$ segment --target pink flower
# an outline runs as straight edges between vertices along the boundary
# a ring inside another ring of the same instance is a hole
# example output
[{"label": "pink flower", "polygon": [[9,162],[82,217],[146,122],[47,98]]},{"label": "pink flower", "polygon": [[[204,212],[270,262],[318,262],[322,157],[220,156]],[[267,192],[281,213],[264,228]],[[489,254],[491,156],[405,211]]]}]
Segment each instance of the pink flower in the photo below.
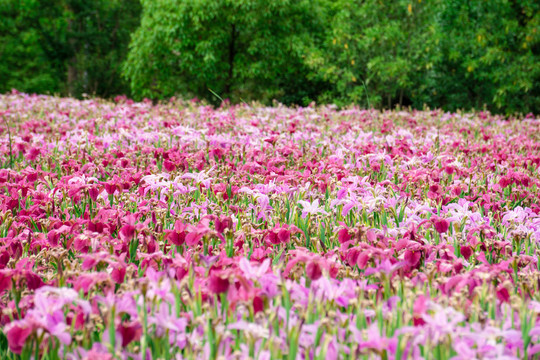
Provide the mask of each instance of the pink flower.
[{"label": "pink flower", "polygon": [[166,171],[171,172],[175,170],[176,170],[176,168],[175,164],[168,160],[164,160],[163,165]]},{"label": "pink flower", "polygon": [[292,230],[293,232],[297,228],[293,226],[290,230],[288,225],[284,225],[283,227],[280,227],[278,223],[278,226],[274,227],[274,228],[269,230],[267,235],[267,239],[273,244],[275,245],[288,243],[290,240]]},{"label": "pink flower", "polygon": [[133,341],[137,341],[141,338],[142,332],[142,325],[138,322],[133,321],[131,322],[122,322],[117,328],[118,333],[120,333],[122,337],[122,347],[126,347],[128,345]]},{"label": "pink flower", "polygon": [[322,276],[322,270],[320,265],[319,265],[318,261],[314,260],[312,260],[307,263],[306,268],[306,274],[311,280],[315,281],[321,278]]},{"label": "pink flower", "polygon": [[308,214],[314,215],[321,214],[325,214],[326,216],[327,212],[324,209],[324,207],[319,206],[319,200],[317,199],[311,203],[307,201],[301,200],[297,202],[301,205],[302,205],[303,210],[302,211],[302,218],[304,219],[306,218]]},{"label": "pink flower", "polygon": [[103,184],[108,195],[110,195],[114,194],[118,187],[116,183],[103,183]]},{"label": "pink flower", "polygon": [[180,245],[184,244],[186,238],[186,234],[185,230],[187,227],[184,223],[179,220],[178,219],[175,223],[174,228],[173,230],[165,230],[166,236],[168,240],[172,243],[177,246],[182,246]]},{"label": "pink flower", "polygon": [[57,338],[61,342],[66,345],[71,343],[71,336],[69,332],[70,329],[65,322],[64,314],[63,310],[58,310],[51,314],[47,314],[44,319],[45,321],[45,328],[49,333]]},{"label": "pink flower", "polygon": [[449,224],[448,220],[435,216],[431,218],[431,220],[435,228],[435,229],[439,234],[447,232],[449,228]]},{"label": "pink flower", "polygon": [[11,288],[12,284],[11,270],[0,270],[0,293]]},{"label": "pink flower", "polygon": [[56,230],[52,230],[48,232],[47,237],[49,244],[54,247],[59,245],[58,244],[58,243],[60,235]]},{"label": "pink flower", "polygon": [[233,222],[231,217],[227,216],[222,216],[220,217],[215,219],[215,227],[217,232],[221,234],[227,229],[233,230]]},{"label": "pink flower", "polygon": [[135,234],[136,229],[133,225],[127,224],[120,229],[120,234],[123,239],[127,241],[131,241],[133,238]]},{"label": "pink flower", "polygon": [[223,275],[216,271],[212,271],[209,277],[208,278],[208,288],[211,292],[215,294],[219,294],[227,292],[227,291],[229,287],[229,281],[228,277],[222,277]]},{"label": "pink flower", "polygon": [[349,234],[349,230],[345,228],[342,229],[338,231],[338,239],[341,244],[342,244],[350,240],[351,239],[351,235]]},{"label": "pink flower", "polygon": [[256,314],[264,310],[264,304],[263,299],[259,296],[255,296],[253,299],[253,305],[254,313]]},{"label": "pink flower", "polygon": [[205,235],[210,234],[216,234],[209,226],[210,221],[208,217],[202,218],[197,226],[189,225],[187,227],[188,232],[185,239],[187,246],[194,247],[198,245],[200,241]]},{"label": "pink flower", "polygon": [[114,265],[111,274],[111,278],[115,283],[120,284],[124,282],[124,280],[126,272],[126,266],[120,265]]},{"label": "pink flower", "polygon": [[460,253],[467,261],[471,256],[473,252],[470,246],[461,246]]},{"label": "pink flower", "polygon": [[257,280],[267,273],[270,266],[270,259],[265,259],[262,264],[258,266],[254,266],[250,264],[249,260],[242,258],[239,263],[239,267],[242,271],[245,277],[252,280]]},{"label": "pink flower", "polygon": [[21,354],[23,348],[28,337],[34,330],[28,325],[26,321],[22,320],[17,320],[19,321],[14,321],[8,324],[4,330],[8,341],[8,345],[11,351],[17,354]]},{"label": "pink flower", "polygon": [[394,271],[402,267],[403,267],[404,263],[396,262],[397,263],[392,263],[389,259],[385,259],[384,261],[378,263],[375,268],[370,268],[366,269],[365,274],[366,275],[370,275],[376,273],[383,273],[387,275],[392,275]]},{"label": "pink flower", "polygon": [[420,261],[422,253],[420,251],[416,251],[406,250],[404,255],[404,259],[407,264],[413,268],[416,268]]},{"label": "pink flower", "polygon": [[497,289],[496,295],[499,300],[499,301],[508,303],[510,299],[510,295],[508,291],[505,287],[501,286]]},{"label": "pink flower", "polygon": [[415,326],[419,326],[425,324],[425,322],[422,317],[425,313],[427,309],[427,301],[428,299],[423,295],[419,295],[416,299],[413,306],[413,322]]}]

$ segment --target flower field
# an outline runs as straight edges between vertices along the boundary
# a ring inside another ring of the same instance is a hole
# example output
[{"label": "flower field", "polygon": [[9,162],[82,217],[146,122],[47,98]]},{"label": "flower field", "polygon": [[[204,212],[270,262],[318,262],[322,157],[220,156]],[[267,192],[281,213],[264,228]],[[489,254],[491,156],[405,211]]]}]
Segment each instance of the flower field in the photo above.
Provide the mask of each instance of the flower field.
[{"label": "flower field", "polygon": [[0,96],[0,300],[1,314],[0,359],[525,359],[540,356],[540,121],[536,119],[507,119],[486,113],[452,114],[439,111],[368,111],[359,109],[263,107],[241,105],[213,108],[196,102],[136,103],[121,97],[112,102],[96,99],[83,101],[15,93]]}]

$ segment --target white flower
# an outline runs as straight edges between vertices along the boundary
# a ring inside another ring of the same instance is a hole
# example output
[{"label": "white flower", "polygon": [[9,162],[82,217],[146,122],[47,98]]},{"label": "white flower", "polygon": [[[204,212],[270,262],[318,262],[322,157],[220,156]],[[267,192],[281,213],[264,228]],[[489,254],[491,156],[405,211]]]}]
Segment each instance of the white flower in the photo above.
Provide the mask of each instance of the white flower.
[{"label": "white flower", "polygon": [[228,325],[228,329],[235,330],[241,330],[246,332],[250,334],[256,338],[269,338],[269,331],[267,328],[254,323],[250,323],[243,320]]},{"label": "white flower", "polygon": [[207,171],[202,171],[198,173],[188,173],[184,174],[181,178],[184,179],[189,178],[194,180],[196,184],[198,184],[202,183],[205,187],[209,187],[210,183],[213,178],[208,176],[208,174],[215,168],[212,168]]},{"label": "white flower", "polygon": [[239,267],[243,272],[245,277],[249,279],[256,280],[265,275],[270,265],[270,259],[266,259],[263,263],[258,266],[251,265],[251,264],[246,258],[242,258],[239,263]]},{"label": "white flower", "polygon": [[317,199],[312,203],[308,202],[309,201],[300,200],[298,203],[303,206],[302,218],[305,219],[309,213],[310,214],[316,215],[319,214],[323,214],[327,215],[327,213],[324,209],[324,208],[319,206],[319,200]]}]

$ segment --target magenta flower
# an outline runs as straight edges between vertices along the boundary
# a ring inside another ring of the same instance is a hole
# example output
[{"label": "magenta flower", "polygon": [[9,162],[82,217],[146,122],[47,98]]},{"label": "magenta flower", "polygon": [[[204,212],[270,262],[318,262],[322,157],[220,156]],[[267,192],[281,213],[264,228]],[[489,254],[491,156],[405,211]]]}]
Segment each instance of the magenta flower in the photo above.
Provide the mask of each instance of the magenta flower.
[{"label": "magenta flower", "polygon": [[120,229],[120,233],[121,237],[127,241],[130,241],[134,237],[136,229],[133,225],[127,224],[126,224]]},{"label": "magenta flower", "polygon": [[227,229],[232,230],[233,228],[233,221],[231,217],[227,216],[220,216],[222,217],[218,217],[214,220],[215,224],[216,231],[221,234]]},{"label": "magenta flower", "polygon": [[21,354],[23,348],[25,344],[27,339],[32,333],[35,329],[27,321],[23,320],[18,320],[10,323],[5,327],[4,332],[6,335],[9,347],[11,351],[17,354]]},{"label": "magenta flower", "polygon": [[467,260],[470,258],[473,253],[473,252],[470,246],[461,246],[460,250],[460,254]]},{"label": "magenta flower", "polygon": [[136,322],[122,322],[117,328],[118,333],[122,336],[122,347],[126,347],[133,341],[138,341],[142,334],[142,327],[140,323]]},{"label": "magenta flower", "polygon": [[212,271],[209,276],[207,280],[208,282],[208,288],[211,292],[215,294],[219,294],[227,292],[230,283],[228,277],[226,277],[226,275],[216,271]]},{"label": "magenta flower", "polygon": [[267,238],[271,243],[275,245],[280,244],[285,244],[290,241],[291,233],[295,233],[295,232],[299,231],[295,226],[290,227],[286,224],[282,226],[278,224],[274,228],[269,230],[267,234]]},{"label": "magenta flower", "polygon": [[318,261],[314,260],[312,260],[307,263],[306,268],[306,274],[311,280],[315,281],[321,278],[322,276],[322,270],[320,265],[319,265]]},{"label": "magenta flower", "polygon": [[438,216],[434,216],[431,218],[431,222],[432,222],[434,226],[436,231],[440,234],[445,233],[447,232],[449,228],[449,224],[448,220],[442,218],[436,217]]},{"label": "magenta flower", "polygon": [[349,241],[351,238],[349,231],[347,228],[343,228],[338,231],[338,239],[341,244],[342,244]]},{"label": "magenta flower", "polygon": [[186,238],[186,234],[185,229],[186,231],[187,227],[182,221],[178,220],[177,220],[174,225],[174,229],[172,230],[165,230],[166,235],[168,240],[173,244],[177,246],[180,246],[184,244]]},{"label": "magenta flower", "polygon": [[176,167],[174,163],[168,160],[164,160],[163,165],[163,166],[167,172],[172,172],[176,170]]}]

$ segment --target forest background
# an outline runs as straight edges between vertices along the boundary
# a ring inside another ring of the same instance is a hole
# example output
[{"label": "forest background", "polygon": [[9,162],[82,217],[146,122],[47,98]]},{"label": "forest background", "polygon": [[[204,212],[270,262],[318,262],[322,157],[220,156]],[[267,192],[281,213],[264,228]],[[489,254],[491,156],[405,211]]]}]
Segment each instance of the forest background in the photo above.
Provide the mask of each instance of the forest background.
[{"label": "forest background", "polygon": [[186,99],[197,98],[217,105],[224,98],[232,102],[253,101],[270,104],[275,100],[288,105],[307,105],[312,102],[336,104],[341,107],[356,104],[365,107],[390,108],[410,106],[414,108],[441,108],[448,111],[482,109],[501,114],[540,113],[540,2],[533,0],[399,0],[391,1],[291,0],[1,0],[0,8],[0,94],[15,89],[26,92],[78,97],[95,96],[109,99],[121,94],[136,99],[166,100],[174,96]]}]

